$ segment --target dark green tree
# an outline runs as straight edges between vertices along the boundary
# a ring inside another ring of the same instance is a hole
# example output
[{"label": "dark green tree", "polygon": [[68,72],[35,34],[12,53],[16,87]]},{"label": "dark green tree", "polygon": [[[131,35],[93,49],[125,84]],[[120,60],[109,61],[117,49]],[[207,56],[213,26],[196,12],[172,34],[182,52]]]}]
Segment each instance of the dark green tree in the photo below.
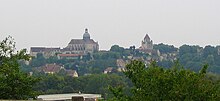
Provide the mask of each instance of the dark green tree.
[{"label": "dark green tree", "polygon": [[197,46],[183,45],[179,47],[179,53],[180,57],[183,55],[188,53],[189,54],[194,54],[200,52],[201,49],[202,51],[202,47]]},{"label": "dark green tree", "polygon": [[37,56],[38,57],[33,57],[30,63],[31,66],[34,67],[38,67],[42,66],[46,64],[46,59],[44,57],[42,53],[38,53]]},{"label": "dark green tree", "polygon": [[29,55],[26,54],[26,50],[24,49],[20,51],[15,52],[15,43],[12,38],[12,37],[9,36],[4,40],[0,42],[0,99],[25,99],[37,97],[36,96],[37,93],[32,89],[34,84],[38,81],[37,79],[30,76],[20,71],[18,61],[21,60],[28,60],[30,59]]},{"label": "dark green tree", "polygon": [[177,48],[172,45],[168,45],[161,43],[159,44],[154,45],[154,49],[158,49],[161,53],[168,53],[177,52],[178,48]]},{"label": "dark green tree", "polygon": [[124,48],[119,46],[120,45],[113,45],[110,50],[110,51],[115,52],[123,53],[124,52]]},{"label": "dark green tree", "polygon": [[213,56],[217,55],[217,49],[215,47],[208,45],[207,47],[206,45],[203,51],[203,57],[206,58],[210,55],[215,55]]},{"label": "dark green tree", "polygon": [[119,100],[124,101],[125,99],[131,101],[164,101],[162,100],[169,101],[184,101],[182,100],[191,101],[195,101],[193,100],[200,101],[216,101],[220,100],[219,87],[217,83],[212,81],[206,77],[206,71],[208,66],[206,65],[201,69],[199,73],[194,72],[183,68],[177,63],[175,63],[173,67],[170,69],[165,69],[160,67],[156,65],[156,62],[152,62],[147,68],[144,63],[140,61],[135,60],[126,66],[126,70],[127,69],[124,73],[132,82],[134,86],[131,90],[132,94],[131,96],[122,95],[123,94],[121,89],[117,90],[112,90],[114,95],[119,95],[121,96],[115,96],[114,100],[121,101]]}]

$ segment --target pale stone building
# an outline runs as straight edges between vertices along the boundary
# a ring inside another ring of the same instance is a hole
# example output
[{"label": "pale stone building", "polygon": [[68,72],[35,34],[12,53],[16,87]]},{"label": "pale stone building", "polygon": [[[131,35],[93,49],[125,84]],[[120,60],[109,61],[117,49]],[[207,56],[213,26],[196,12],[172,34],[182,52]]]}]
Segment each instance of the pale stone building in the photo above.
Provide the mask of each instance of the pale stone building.
[{"label": "pale stone building", "polygon": [[40,47],[31,47],[30,50],[30,55],[34,57],[36,57],[38,53],[44,54],[42,55],[46,58],[52,57],[50,56],[54,56],[57,54],[55,53],[60,53],[60,48],[54,48]]},{"label": "pale stone building", "polygon": [[[55,48],[39,47],[31,47],[30,51],[30,55],[34,57],[36,57],[38,53],[42,53],[45,58],[49,58],[49,57],[58,55],[58,58],[64,58],[62,57],[72,58],[76,58],[79,56],[77,55],[82,56],[88,54],[86,53],[91,53],[95,52],[99,50],[99,46],[97,41],[96,43],[93,39],[90,38],[90,34],[88,33],[88,29],[85,29],[85,33],[83,35],[83,39],[72,39],[67,46],[68,47],[62,48],[64,49],[59,48]],[[67,54],[69,55],[64,55]],[[60,54],[62,55],[59,55]],[[73,55],[70,55],[71,54]]]},{"label": "pale stone building", "polygon": [[90,34],[88,33],[88,29],[85,29],[85,33],[83,35],[83,39],[72,39],[69,43],[67,47],[63,49],[63,52],[67,54],[82,54],[91,53],[95,52],[99,50],[99,46],[97,41],[96,43],[93,39],[90,38]]},{"label": "pale stone building", "polygon": [[142,53],[147,53],[151,55],[151,54],[156,52],[157,51],[153,50],[153,42],[150,38],[148,34],[146,34],[142,42],[141,43],[141,47],[140,45],[139,51],[144,52]]},{"label": "pale stone building", "polygon": [[141,49],[144,50],[152,50],[153,48],[153,42],[150,38],[148,34],[146,34],[143,41],[142,41],[141,45]]},{"label": "pale stone building", "polygon": [[148,54],[151,56],[151,59],[156,60],[160,59],[159,58],[158,56],[160,56],[160,51],[155,49],[153,49],[153,45],[154,47],[153,42],[150,38],[148,34],[147,33],[141,43],[141,45],[139,49],[140,52]]}]

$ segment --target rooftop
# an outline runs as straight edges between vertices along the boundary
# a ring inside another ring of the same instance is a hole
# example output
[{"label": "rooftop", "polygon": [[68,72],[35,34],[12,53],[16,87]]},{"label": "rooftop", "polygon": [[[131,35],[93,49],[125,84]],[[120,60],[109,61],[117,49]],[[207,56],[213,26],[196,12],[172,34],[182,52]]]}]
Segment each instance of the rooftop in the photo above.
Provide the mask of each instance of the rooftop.
[{"label": "rooftop", "polygon": [[72,97],[83,96],[85,98],[101,98],[101,94],[87,94],[75,93],[71,93],[69,94],[58,94],[44,95],[40,95],[36,98],[38,99],[47,100],[51,100],[49,101],[54,100],[52,101],[59,100],[63,100],[72,99]]}]

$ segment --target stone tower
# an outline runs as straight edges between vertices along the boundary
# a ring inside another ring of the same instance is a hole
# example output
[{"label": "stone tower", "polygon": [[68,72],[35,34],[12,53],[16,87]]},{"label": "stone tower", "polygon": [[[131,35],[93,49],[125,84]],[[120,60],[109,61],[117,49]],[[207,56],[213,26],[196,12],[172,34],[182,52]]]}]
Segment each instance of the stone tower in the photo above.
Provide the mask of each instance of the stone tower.
[{"label": "stone tower", "polygon": [[85,41],[89,41],[90,39],[90,34],[88,33],[88,29],[86,27],[85,32],[83,35],[83,40]]},{"label": "stone tower", "polygon": [[146,34],[143,41],[142,40],[142,44],[141,48],[144,50],[152,50],[153,48],[153,42],[150,38],[148,34]]}]

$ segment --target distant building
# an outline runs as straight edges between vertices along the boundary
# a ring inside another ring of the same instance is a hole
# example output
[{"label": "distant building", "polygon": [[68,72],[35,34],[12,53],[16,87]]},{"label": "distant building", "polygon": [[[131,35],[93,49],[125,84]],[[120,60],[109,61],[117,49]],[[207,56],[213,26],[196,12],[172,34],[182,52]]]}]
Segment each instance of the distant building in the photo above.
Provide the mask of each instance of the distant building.
[{"label": "distant building", "polygon": [[71,93],[67,94],[57,94],[43,95],[39,95],[37,98],[37,100],[44,101],[99,101],[97,100],[102,99],[101,96],[101,94],[90,94],[74,93]]},{"label": "distant building", "polygon": [[122,59],[117,59],[116,62],[117,67],[120,68],[125,68],[126,64],[126,62]]},{"label": "distant building", "polygon": [[113,67],[109,67],[107,68],[102,72],[105,74],[111,73],[113,69]]},{"label": "distant building", "polygon": [[73,59],[77,60],[78,59],[82,59],[83,54],[57,54],[58,59]]},{"label": "distant building", "polygon": [[46,74],[55,74],[61,72],[62,72],[61,70],[63,70],[63,72],[63,73],[64,73],[68,76],[74,77],[78,77],[78,74],[76,70],[68,70],[63,67],[64,66],[58,65],[54,63],[55,64],[47,64],[43,66],[38,68],[39,69],[35,69],[39,72],[44,72]]},{"label": "distant building", "polygon": [[42,53],[45,58],[49,58],[49,57],[57,55],[55,54],[60,52],[60,48],[54,48],[40,47],[31,47],[30,50],[30,55],[36,57],[38,53]]},{"label": "distant building", "polygon": [[220,55],[220,46],[217,46],[218,51],[218,55]]},{"label": "distant building", "polygon": [[117,68],[118,66],[117,71],[118,71],[120,72],[125,71],[126,64],[130,64],[129,63],[128,59],[127,61],[125,61],[122,59],[117,59],[116,62]]},{"label": "distant building", "polygon": [[65,68],[59,65],[53,64],[46,64],[45,66],[41,67],[41,68],[44,73],[53,74],[57,73],[62,69],[63,69]]},{"label": "distant building", "polygon": [[152,50],[153,48],[153,42],[150,38],[148,34],[146,34],[143,41],[142,41],[140,49],[143,50]]},{"label": "distant building", "polygon": [[90,38],[90,34],[88,33],[88,29],[85,29],[85,33],[83,35],[83,39],[72,39],[69,43],[67,47],[63,49],[63,52],[67,54],[69,53],[70,54],[83,54],[92,53],[99,50],[99,46],[97,41],[96,43],[93,39]]},{"label": "distant building", "polygon": [[[99,51],[99,46],[98,42],[96,42],[92,39],[90,38],[90,34],[88,33],[88,29],[85,29],[85,33],[83,35],[83,39],[72,39],[67,46],[68,47],[62,48],[64,49],[56,48],[39,47],[31,47],[30,51],[30,55],[36,57],[38,53],[42,53],[45,58],[48,58],[52,56],[56,56],[57,54],[61,54],[59,55],[58,56],[59,59],[65,58],[69,59],[74,58],[74,59],[78,57],[80,54],[80,56],[85,55],[88,53],[92,53],[98,51]],[[69,55],[64,55],[64,54],[68,54]]]},{"label": "distant building", "polygon": [[141,43],[141,47],[139,49],[140,52],[146,53],[150,55],[159,55],[160,54],[159,50],[157,50],[153,49],[153,42],[150,38],[148,34],[146,34],[142,42]]},{"label": "distant building", "polygon": [[76,70],[65,70],[67,74],[67,76],[76,77],[78,77],[78,72],[77,74]]}]

